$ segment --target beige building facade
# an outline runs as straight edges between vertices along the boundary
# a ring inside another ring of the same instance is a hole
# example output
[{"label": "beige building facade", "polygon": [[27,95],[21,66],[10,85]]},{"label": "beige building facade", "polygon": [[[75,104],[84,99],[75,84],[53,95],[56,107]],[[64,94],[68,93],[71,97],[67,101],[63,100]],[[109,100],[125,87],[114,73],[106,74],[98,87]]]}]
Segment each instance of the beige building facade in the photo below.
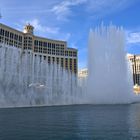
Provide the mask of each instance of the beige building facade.
[{"label": "beige building facade", "polygon": [[140,85],[140,55],[136,55],[128,54],[127,57],[131,64],[132,68],[133,75],[133,79],[134,85],[136,84]]},{"label": "beige building facade", "polygon": [[78,77],[81,78],[86,78],[88,75],[88,70],[89,69],[85,68],[78,71]]},{"label": "beige building facade", "polygon": [[55,63],[59,65],[67,70],[77,74],[78,68],[77,60],[78,62],[77,53],[78,53],[77,49],[67,47],[67,42],[65,41],[55,40],[41,37],[34,35],[34,28],[33,26],[29,24],[24,27],[24,31],[22,32],[10,27],[0,23],[0,43],[15,47],[20,48],[24,51],[25,50],[32,52],[36,55],[40,55],[38,56],[45,58],[43,59],[47,61],[47,63],[51,64]]}]

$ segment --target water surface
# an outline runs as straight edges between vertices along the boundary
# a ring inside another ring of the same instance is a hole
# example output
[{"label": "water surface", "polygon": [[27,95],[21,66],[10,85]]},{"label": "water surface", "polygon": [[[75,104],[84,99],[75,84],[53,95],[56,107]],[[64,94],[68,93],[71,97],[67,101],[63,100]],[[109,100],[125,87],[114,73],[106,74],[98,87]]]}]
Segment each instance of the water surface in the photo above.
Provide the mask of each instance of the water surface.
[{"label": "water surface", "polygon": [[103,105],[99,106],[91,105],[82,105],[68,106],[48,107],[26,108],[18,108],[4,109],[0,109],[0,140],[49,140],[47,139],[54,140],[134,140],[140,140],[140,104],[132,104],[130,105]]}]

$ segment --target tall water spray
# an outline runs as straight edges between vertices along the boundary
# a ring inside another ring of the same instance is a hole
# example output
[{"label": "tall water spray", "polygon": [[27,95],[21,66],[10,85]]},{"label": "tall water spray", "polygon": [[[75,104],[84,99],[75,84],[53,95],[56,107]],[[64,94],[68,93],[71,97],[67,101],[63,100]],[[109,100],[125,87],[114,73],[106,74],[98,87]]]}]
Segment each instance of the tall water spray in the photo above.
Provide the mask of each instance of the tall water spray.
[{"label": "tall water spray", "polygon": [[124,51],[125,43],[125,37],[123,29],[115,26],[110,25],[109,27],[104,27],[103,25],[100,27],[95,29],[95,31],[90,31],[89,39],[88,56],[88,77],[83,79],[83,78],[79,80],[79,85],[77,82],[78,80],[76,75],[66,70],[59,65],[54,63],[48,64],[45,56],[31,52],[33,51],[19,49],[13,46],[8,46],[5,44],[0,44],[0,107],[20,107],[24,106],[53,105],[83,104],[87,103],[90,104],[118,104],[131,103],[136,101],[140,101],[140,96],[138,99],[133,93],[133,89],[132,74],[130,68],[126,59],[126,52]]},{"label": "tall water spray", "polygon": [[88,83],[87,88],[88,86],[88,92],[87,96],[91,103],[98,104],[114,104],[129,103],[133,102],[133,89],[132,74],[129,69],[128,62],[126,59],[125,44],[125,35],[123,29],[115,26],[111,25],[108,27],[103,26],[105,25],[101,25],[101,27],[97,28],[93,31],[94,30],[90,30],[89,38],[88,57]]},{"label": "tall water spray", "polygon": [[73,104],[80,103],[80,100],[77,89],[77,79],[76,75],[68,71],[67,71],[59,65],[55,64],[56,63],[48,64],[45,56],[38,54],[33,53],[32,51],[19,49],[14,47],[15,46],[8,46],[4,44],[0,44],[0,107],[15,107],[28,106],[51,105],[60,105]]}]

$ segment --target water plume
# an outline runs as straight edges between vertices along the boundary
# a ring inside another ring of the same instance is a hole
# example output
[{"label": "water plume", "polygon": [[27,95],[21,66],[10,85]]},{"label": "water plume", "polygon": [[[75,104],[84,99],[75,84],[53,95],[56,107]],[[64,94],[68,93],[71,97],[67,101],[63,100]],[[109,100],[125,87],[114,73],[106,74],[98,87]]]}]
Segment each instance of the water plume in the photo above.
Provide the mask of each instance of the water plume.
[{"label": "water plume", "polygon": [[94,31],[90,30],[89,38],[88,55],[88,82],[87,86],[88,94],[88,99],[90,99],[90,102],[96,104],[115,104],[130,103],[134,101],[133,87],[132,74],[129,69],[129,66],[128,61],[126,57],[125,46],[125,34],[123,29],[115,26],[111,25],[107,27],[102,24],[101,27],[96,28]]}]

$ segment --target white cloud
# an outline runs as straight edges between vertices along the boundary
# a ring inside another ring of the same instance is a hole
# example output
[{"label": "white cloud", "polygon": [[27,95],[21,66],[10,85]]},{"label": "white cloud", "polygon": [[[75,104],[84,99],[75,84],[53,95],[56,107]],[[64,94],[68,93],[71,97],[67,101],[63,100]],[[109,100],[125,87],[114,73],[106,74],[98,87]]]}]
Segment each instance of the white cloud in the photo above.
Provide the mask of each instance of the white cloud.
[{"label": "white cloud", "polygon": [[68,0],[66,1],[62,1],[62,2],[58,4],[53,6],[51,10],[51,12],[52,12],[56,15],[58,20],[61,19],[65,20],[64,19],[66,20],[67,16],[69,16],[71,13],[71,7],[76,6],[80,4],[82,4],[88,1],[86,0]]},{"label": "white cloud", "polygon": [[57,34],[59,32],[59,28],[57,27],[49,27],[41,25],[41,24],[38,19],[34,19],[32,20],[24,22],[27,23],[25,24],[29,23],[34,26],[35,30],[35,31],[44,33]]},{"label": "white cloud", "polygon": [[65,40],[69,40],[71,36],[71,33],[67,33],[66,32],[65,37],[62,38]]},{"label": "white cloud", "polygon": [[71,43],[69,47],[78,49],[78,45],[77,47],[76,43]]},{"label": "white cloud", "polygon": [[[88,18],[89,16],[96,19],[96,18],[101,17],[105,15],[110,14],[113,12],[118,11],[127,7],[131,4],[138,0],[94,0],[51,0],[53,1],[47,0],[41,0],[43,4],[44,5],[40,5],[40,1],[35,1],[37,2],[33,3],[30,1],[28,3],[24,2],[21,4],[21,2],[6,1],[2,0],[4,4],[6,2],[5,6],[2,6],[2,12],[4,15],[9,17],[10,16],[19,16],[19,15],[22,17],[26,15],[28,16],[37,17],[37,16],[40,17],[40,16],[49,18],[54,17],[50,20],[55,20],[53,21],[57,22],[56,19],[58,20],[62,20],[67,21],[69,17],[73,16],[79,16],[81,13],[81,16],[87,16],[84,18]],[[75,10],[76,8],[77,10],[77,11]]]},{"label": "white cloud", "polygon": [[74,13],[72,8],[75,6],[77,6],[77,9],[80,4],[83,4],[84,8],[82,9],[81,10],[82,13],[87,12],[88,12],[87,15],[89,15],[95,18],[102,17],[102,16],[110,14],[114,12],[119,11],[126,8],[127,7],[133,3],[135,2],[132,0],[114,0],[66,0],[68,1],[64,0],[60,2],[52,7],[50,11],[55,14],[58,20],[67,20],[70,15],[75,14],[75,15],[78,13]]},{"label": "white cloud", "polygon": [[107,15],[111,14],[115,12],[118,12],[126,8],[132,4],[133,3],[135,2],[132,0],[127,1],[129,0],[88,0],[87,9],[87,10],[89,13],[89,15],[92,11],[92,15],[91,16],[96,19]]},{"label": "white cloud", "polygon": [[65,32],[58,27],[50,27],[42,25],[38,19],[32,19],[34,20],[21,21],[21,23],[16,23],[15,26],[16,29],[21,31],[24,25],[25,26],[26,24],[30,24],[34,27],[35,33],[36,35],[40,36],[54,39],[58,40],[62,40],[67,41],[71,38],[71,33],[67,32]]},{"label": "white cloud", "polygon": [[127,38],[127,43],[140,43],[140,32],[128,32],[126,36],[127,37],[126,40]]},{"label": "white cloud", "polygon": [[[30,0],[27,2],[26,0],[21,2],[22,1],[14,0],[11,1],[7,0],[0,0],[0,2],[1,8],[3,13],[12,14],[21,14],[19,15],[24,14],[24,15],[27,14],[43,14],[43,13],[47,14],[49,13],[49,9],[61,0],[40,0],[36,1],[38,0],[34,1]],[[44,4],[41,4],[42,3]]]}]

